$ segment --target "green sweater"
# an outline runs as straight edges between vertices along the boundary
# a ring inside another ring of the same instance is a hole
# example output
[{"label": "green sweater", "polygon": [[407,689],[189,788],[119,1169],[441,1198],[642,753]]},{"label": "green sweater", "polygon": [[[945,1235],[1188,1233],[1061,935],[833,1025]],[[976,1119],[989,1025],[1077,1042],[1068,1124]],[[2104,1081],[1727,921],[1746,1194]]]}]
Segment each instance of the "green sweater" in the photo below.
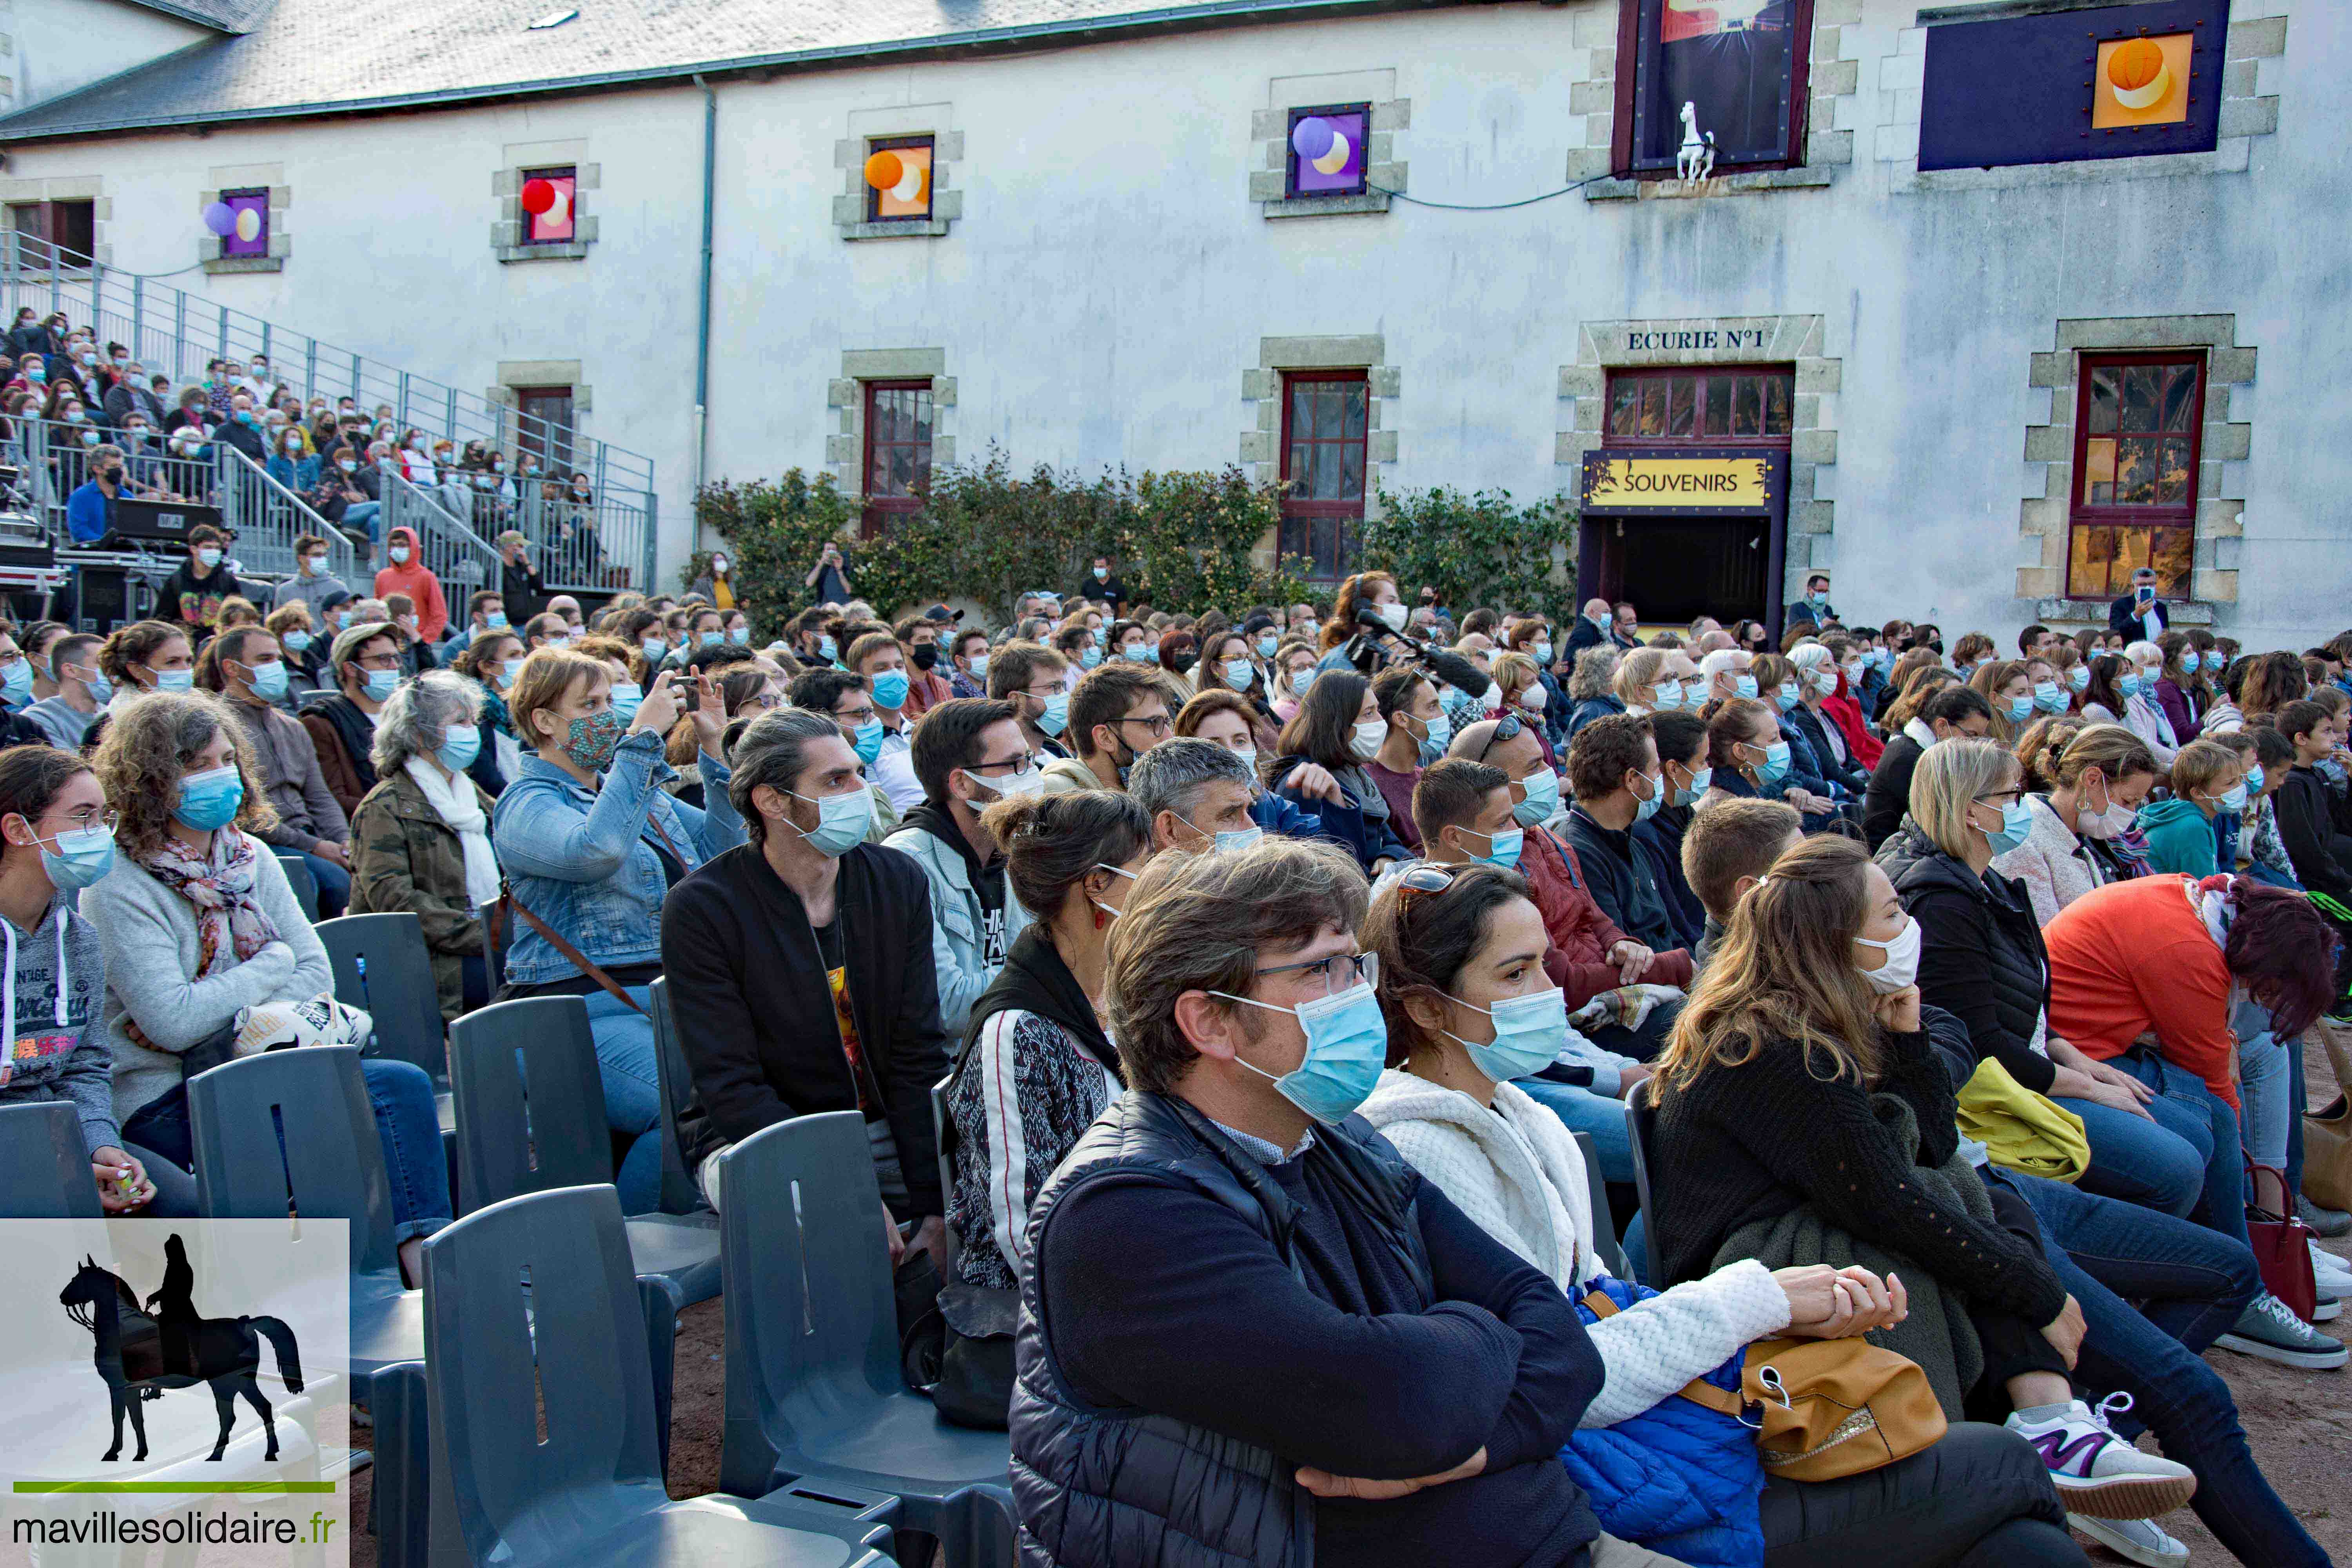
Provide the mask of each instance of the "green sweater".
[{"label": "green sweater", "polygon": [[2178,798],[2149,804],[2138,812],[2135,824],[2147,839],[2149,863],[2154,870],[2202,878],[2217,874],[2217,840],[2211,819],[2191,803]]}]

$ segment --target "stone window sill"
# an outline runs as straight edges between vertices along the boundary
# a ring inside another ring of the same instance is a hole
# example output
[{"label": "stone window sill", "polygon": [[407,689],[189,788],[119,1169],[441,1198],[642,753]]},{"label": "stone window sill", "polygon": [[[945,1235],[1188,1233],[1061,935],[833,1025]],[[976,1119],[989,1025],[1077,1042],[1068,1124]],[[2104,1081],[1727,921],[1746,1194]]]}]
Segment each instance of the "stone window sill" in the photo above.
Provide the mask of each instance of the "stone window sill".
[{"label": "stone window sill", "polygon": [[567,243],[494,247],[497,259],[502,263],[573,260],[586,259],[590,253],[590,245],[585,242],[575,241]]},{"label": "stone window sill", "polygon": [[1366,214],[1383,214],[1391,209],[1392,200],[1391,193],[1383,191],[1369,191],[1360,194],[1345,195],[1295,197],[1260,202],[1262,216],[1268,219]]},{"label": "stone window sill", "polygon": [[[2040,598],[2036,607],[2036,617],[2043,621],[2090,622],[2105,626],[2111,599]],[[2163,603],[2168,616],[2168,624],[2176,626],[2210,626],[2218,623],[2217,607],[2213,603],[2190,599],[2165,599]]]},{"label": "stone window sill", "polygon": [[1587,201],[1697,199],[1772,190],[1828,188],[1834,180],[1832,167],[1807,165],[1795,168],[1738,173],[1697,182],[1671,179],[1604,179],[1583,187]]},{"label": "stone window sill", "polygon": [[900,239],[945,237],[950,233],[952,219],[936,216],[929,219],[864,222],[839,226],[842,238],[852,241]]},{"label": "stone window sill", "polygon": [[284,269],[286,258],[277,256],[265,257],[217,258],[205,259],[201,264],[202,270],[208,275],[222,275],[244,273],[278,273]]}]

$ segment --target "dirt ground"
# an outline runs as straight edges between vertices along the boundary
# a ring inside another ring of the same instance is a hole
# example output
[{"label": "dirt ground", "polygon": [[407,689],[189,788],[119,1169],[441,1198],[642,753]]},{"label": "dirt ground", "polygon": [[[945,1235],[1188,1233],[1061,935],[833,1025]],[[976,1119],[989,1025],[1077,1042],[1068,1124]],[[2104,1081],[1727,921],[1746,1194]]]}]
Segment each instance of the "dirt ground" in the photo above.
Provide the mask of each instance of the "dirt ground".
[{"label": "dirt ground", "polygon": [[[2270,1481],[2331,1558],[2352,1566],[2352,1369],[2327,1373],[2299,1371],[2218,1350],[2206,1356],[2232,1389],[2257,1461]],[[675,1499],[699,1495],[718,1489],[723,1394],[723,1307],[716,1300],[688,1309],[681,1316],[676,1354],[669,1489]],[[2189,1509],[2164,1518],[2163,1526],[2189,1547],[2193,1563],[2216,1566],[2233,1561]],[[2323,1052],[2307,1064],[2311,1104],[2324,1106],[2338,1093]],[[362,1533],[355,1537],[352,1568],[377,1568],[373,1537]],[[356,1478],[353,1519],[365,1518],[369,1472]],[[2352,1343],[2352,1312],[2322,1329]],[[2114,1563],[2124,1560],[2084,1542],[2093,1563]],[[2348,1238],[2324,1244],[2340,1256],[2352,1257]],[[366,1442],[364,1423],[356,1421],[358,1442]]]}]

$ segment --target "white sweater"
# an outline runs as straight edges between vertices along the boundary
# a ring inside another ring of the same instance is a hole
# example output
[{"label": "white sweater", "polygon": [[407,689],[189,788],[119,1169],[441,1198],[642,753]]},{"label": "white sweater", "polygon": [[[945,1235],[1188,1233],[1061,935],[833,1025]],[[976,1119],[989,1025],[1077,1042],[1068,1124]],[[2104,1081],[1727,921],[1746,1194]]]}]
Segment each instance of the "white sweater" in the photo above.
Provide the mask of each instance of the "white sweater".
[{"label": "white sweater", "polygon": [[[1585,1168],[1573,1137],[1557,1117],[1509,1083],[1497,1084],[1491,1111],[1468,1095],[1394,1069],[1385,1071],[1361,1111],[1412,1166],[1490,1236],[1571,1290],[1608,1273],[1591,1247],[1593,1227]],[[1579,1421],[1582,1427],[1607,1427],[1647,1410],[1749,1343],[1787,1328],[1790,1315],[1785,1293],[1760,1262],[1743,1260],[1638,1303],[1587,1328],[1604,1365],[1605,1384]]]}]

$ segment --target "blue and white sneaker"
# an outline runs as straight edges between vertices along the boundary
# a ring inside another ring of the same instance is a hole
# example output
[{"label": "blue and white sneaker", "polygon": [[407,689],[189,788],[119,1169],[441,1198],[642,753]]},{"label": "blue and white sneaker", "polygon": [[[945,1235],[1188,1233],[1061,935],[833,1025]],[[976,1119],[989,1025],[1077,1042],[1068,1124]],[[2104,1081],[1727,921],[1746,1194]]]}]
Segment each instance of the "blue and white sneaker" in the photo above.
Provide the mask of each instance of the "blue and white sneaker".
[{"label": "blue and white sneaker", "polygon": [[[2348,1350],[2343,1342],[2313,1328],[2275,1295],[2264,1290],[2242,1311],[2239,1320],[2214,1342],[2216,1347],[2287,1365],[2308,1370],[2331,1370],[2346,1366]],[[2339,1312],[2341,1304],[2330,1300]]]},{"label": "blue and white sneaker", "polygon": [[2131,1395],[2119,1391],[2105,1397],[2095,1410],[2079,1399],[2071,1402],[2058,1419],[2031,1424],[2013,1412],[2004,1425],[2028,1440],[2041,1454],[2053,1483],[2070,1513],[2111,1520],[2143,1520],[2186,1505],[2197,1489],[2197,1478],[2186,1466],[2140,1450],[2112,1431],[2109,1416],[2131,1409]]}]

